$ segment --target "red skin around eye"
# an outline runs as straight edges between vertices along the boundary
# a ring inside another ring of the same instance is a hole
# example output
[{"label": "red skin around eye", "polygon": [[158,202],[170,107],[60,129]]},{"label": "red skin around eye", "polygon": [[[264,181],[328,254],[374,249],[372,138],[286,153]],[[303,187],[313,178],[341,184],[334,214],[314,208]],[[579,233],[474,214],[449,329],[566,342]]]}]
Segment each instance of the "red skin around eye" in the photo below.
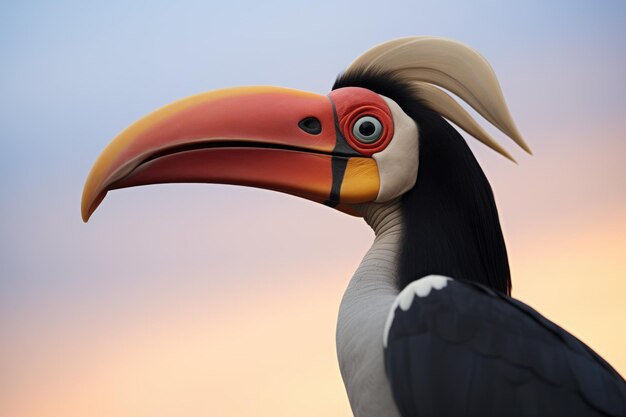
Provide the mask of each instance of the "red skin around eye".
[{"label": "red skin around eye", "polygon": [[[341,131],[351,147],[358,151],[365,156],[370,156],[385,149],[393,136],[393,120],[390,109],[381,96],[375,93],[370,90],[358,87],[346,87],[332,91],[329,95],[335,106]],[[381,136],[377,141],[368,144],[360,142],[353,134],[353,127],[357,120],[364,116],[372,116],[376,118],[381,122],[383,131]]]}]

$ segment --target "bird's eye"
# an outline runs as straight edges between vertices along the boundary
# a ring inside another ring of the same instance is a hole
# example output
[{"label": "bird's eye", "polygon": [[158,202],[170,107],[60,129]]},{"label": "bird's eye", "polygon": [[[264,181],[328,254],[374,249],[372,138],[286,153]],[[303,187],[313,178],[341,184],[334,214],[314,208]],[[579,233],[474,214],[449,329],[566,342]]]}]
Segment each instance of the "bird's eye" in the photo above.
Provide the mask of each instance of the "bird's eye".
[{"label": "bird's eye", "polygon": [[356,139],[365,144],[370,144],[375,142],[382,136],[383,130],[381,122],[376,118],[372,116],[365,116],[358,119],[354,125],[352,131],[353,134]]}]

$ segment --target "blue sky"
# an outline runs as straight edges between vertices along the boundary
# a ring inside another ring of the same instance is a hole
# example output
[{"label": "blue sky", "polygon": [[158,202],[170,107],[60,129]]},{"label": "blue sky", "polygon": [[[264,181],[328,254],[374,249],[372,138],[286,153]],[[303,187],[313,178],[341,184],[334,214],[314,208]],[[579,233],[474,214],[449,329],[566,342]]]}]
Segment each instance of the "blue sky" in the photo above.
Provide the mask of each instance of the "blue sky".
[{"label": "blue sky", "polygon": [[[511,74],[517,75],[521,65],[526,73],[540,76],[536,66],[546,66],[549,72],[561,55],[590,54],[577,57],[585,64],[595,60],[599,79],[571,80],[565,72],[562,77],[572,83],[598,83],[624,73],[623,20],[626,8],[623,2],[454,2],[351,2],[263,2],[247,4],[235,2],[17,2],[0,5],[3,23],[0,29],[0,54],[3,64],[0,70],[0,112],[3,174],[0,183],[2,188],[39,180],[42,170],[48,179],[78,180],[88,169],[88,165],[102,145],[136,117],[171,100],[200,91],[233,85],[268,84],[326,92],[338,72],[362,51],[375,44],[394,37],[422,34],[433,34],[461,39],[492,59],[506,85]],[[625,105],[623,89],[618,86],[612,91],[603,91],[602,99],[613,107]],[[26,157],[40,169],[33,169],[22,162]],[[571,85],[572,100],[580,86]],[[577,96],[581,102],[595,98]]]}]

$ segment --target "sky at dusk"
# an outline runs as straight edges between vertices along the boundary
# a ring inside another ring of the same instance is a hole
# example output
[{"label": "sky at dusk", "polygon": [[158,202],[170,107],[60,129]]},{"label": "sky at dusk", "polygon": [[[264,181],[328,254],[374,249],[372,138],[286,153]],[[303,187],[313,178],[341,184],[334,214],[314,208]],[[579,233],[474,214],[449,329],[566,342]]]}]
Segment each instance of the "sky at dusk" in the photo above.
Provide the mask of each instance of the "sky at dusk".
[{"label": "sky at dusk", "polygon": [[327,94],[337,75],[358,55],[379,42],[410,35],[438,35],[460,40],[479,50],[494,66],[513,116],[535,156],[527,156],[510,141],[486,126],[519,161],[515,165],[468,137],[468,141],[494,189],[510,259],[514,294],[590,345],[622,374],[626,374],[626,119],[626,3],[618,1],[340,2],[104,2],[0,2],[0,415],[8,417],[139,416],[351,416],[335,355],[335,324],[342,293],[374,236],[363,220],[295,197],[257,189],[219,185],[179,184],[142,187],[111,192],[87,225],[80,218],[80,196],[89,169],[106,144],[133,121],[171,101],[203,91],[238,85],[276,85]]}]

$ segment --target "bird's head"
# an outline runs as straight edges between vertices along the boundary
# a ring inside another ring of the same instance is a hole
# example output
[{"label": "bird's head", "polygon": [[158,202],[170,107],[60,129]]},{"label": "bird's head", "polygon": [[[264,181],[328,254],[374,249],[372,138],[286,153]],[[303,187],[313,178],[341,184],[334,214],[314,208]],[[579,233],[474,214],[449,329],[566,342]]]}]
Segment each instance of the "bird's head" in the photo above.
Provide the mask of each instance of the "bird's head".
[{"label": "bird's head", "polygon": [[407,194],[414,189],[426,166],[425,141],[437,142],[440,129],[447,129],[432,120],[449,119],[491,148],[512,159],[508,153],[454,100],[443,89],[454,93],[521,146],[528,150],[510,116],[495,75],[486,60],[470,47],[451,40],[429,37],[413,37],[391,41],[373,48],[355,60],[339,78],[328,96],[275,87],[245,87],[224,89],[192,96],[165,106],[131,125],[110,143],[96,161],[85,184],[82,201],[82,217],[86,222],[110,190],[141,185],[178,182],[200,182],[245,185],[284,192],[324,204],[354,215],[359,215],[358,206],[365,203],[385,203]]}]

